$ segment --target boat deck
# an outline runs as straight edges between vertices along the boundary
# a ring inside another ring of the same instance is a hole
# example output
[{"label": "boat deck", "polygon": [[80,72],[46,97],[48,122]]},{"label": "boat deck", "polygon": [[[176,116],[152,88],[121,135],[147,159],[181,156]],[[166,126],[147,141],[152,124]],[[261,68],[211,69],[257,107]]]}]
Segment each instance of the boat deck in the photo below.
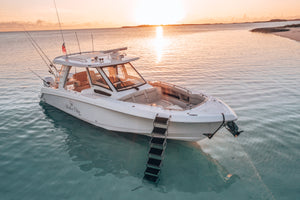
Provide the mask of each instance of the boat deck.
[{"label": "boat deck", "polygon": [[171,102],[164,99],[159,99],[161,100],[158,100],[150,104],[147,105],[162,107],[165,109],[180,110],[184,110],[184,108],[183,108],[178,105],[174,104]]}]

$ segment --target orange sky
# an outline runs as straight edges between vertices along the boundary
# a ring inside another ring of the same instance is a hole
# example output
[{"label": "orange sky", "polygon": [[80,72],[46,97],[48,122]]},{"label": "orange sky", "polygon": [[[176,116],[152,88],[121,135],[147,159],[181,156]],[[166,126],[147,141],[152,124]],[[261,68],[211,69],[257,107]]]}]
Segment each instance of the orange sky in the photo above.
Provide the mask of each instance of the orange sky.
[{"label": "orange sky", "polygon": [[[111,27],[118,27],[128,25],[151,24],[196,23],[208,23],[237,22],[263,20],[267,20],[277,18],[288,18],[286,19],[300,18],[300,0],[198,0],[102,0],[56,0],[56,2],[61,20],[63,24],[63,28],[88,28]],[[57,20],[53,0],[0,0],[0,31],[17,30],[22,30],[21,25],[25,24],[28,29],[56,29],[57,25]]]}]

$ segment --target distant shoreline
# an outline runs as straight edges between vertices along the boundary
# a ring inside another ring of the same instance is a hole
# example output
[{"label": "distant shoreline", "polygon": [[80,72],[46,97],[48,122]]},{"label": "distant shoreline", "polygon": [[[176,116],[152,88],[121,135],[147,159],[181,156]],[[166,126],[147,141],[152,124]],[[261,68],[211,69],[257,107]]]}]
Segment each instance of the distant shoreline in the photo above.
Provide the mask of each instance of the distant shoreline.
[{"label": "distant shoreline", "polygon": [[284,37],[300,42],[300,24],[290,24],[292,25],[288,25],[277,27],[272,27],[262,28],[258,28],[250,30],[252,32],[262,33],[267,34],[271,33],[276,35],[279,36]]},{"label": "distant shoreline", "polygon": [[276,22],[294,21],[300,21],[300,19],[293,19],[289,20],[283,19],[271,19],[273,20],[261,21],[246,22],[228,23],[212,23],[194,24],[169,24],[163,25],[165,24],[158,25],[160,24],[155,25],[151,25],[147,24],[132,26],[123,26],[120,28],[139,28],[152,27],[156,27],[160,26],[165,27],[182,26],[186,26],[203,25],[211,25],[234,24],[240,24],[255,23],[259,23]]},{"label": "distant shoreline", "polygon": [[[210,25],[218,25],[243,24],[260,23],[277,22],[300,21],[300,19],[271,19],[273,20],[263,21],[244,22],[228,23],[212,23],[192,24],[170,24],[162,25],[164,24],[158,25],[160,24],[154,25],[146,25],[148,24],[134,26],[130,26],[114,27],[103,27],[95,28],[97,27],[91,28],[64,28],[63,31],[83,30],[89,30],[108,29],[128,28],[139,28],[156,27],[160,26],[165,27],[176,27],[185,26]],[[46,28],[44,29],[28,29],[28,31],[36,32],[43,31],[58,31],[60,30],[56,28],[50,29]],[[6,31],[0,31],[0,33],[6,33],[19,32],[23,32],[23,30],[8,30]],[[1,22],[0,24],[0,29],[1,27]]]}]

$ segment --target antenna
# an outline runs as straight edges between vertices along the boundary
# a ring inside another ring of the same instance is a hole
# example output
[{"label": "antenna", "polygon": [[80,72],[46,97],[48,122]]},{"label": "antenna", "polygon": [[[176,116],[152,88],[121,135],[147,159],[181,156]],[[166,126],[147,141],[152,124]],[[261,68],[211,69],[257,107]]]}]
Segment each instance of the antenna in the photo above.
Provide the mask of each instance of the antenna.
[{"label": "antenna", "polygon": [[65,52],[67,56],[67,52],[65,46],[65,42],[62,30],[61,25],[61,24],[58,12],[56,4],[56,2],[57,1],[53,0],[54,2],[55,7],[58,21],[59,22],[60,32],[62,37],[63,43],[62,48],[64,52],[65,50]]},{"label": "antenna", "polygon": [[93,34],[91,32],[92,45],[92,50],[94,53],[94,45],[93,38]]},{"label": "antenna", "polygon": [[81,55],[81,50],[79,41],[77,35],[76,31],[75,33],[76,37],[79,49]]}]

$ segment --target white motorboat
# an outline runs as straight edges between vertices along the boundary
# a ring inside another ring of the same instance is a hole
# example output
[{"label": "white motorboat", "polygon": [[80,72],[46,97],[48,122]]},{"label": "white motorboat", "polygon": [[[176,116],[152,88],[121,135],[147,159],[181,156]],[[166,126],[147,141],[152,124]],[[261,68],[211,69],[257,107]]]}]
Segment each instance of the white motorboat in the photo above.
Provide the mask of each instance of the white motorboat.
[{"label": "white motorboat", "polygon": [[148,82],[138,73],[131,63],[139,58],[137,57],[128,57],[124,52],[128,48],[121,48],[105,51],[96,51],[70,54],[57,57],[54,59],[53,63],[61,65],[61,69],[57,70],[57,74],[54,78],[50,77],[43,78],[44,84],[41,90],[41,100],[75,117],[99,127],[114,131],[134,133],[148,136],[163,137],[168,139],[172,139],[190,141],[197,141],[207,137],[211,138],[219,129],[225,126],[229,129],[234,136],[239,135],[238,128],[234,122],[238,117],[230,107],[220,100],[216,98],[208,96],[202,93],[194,93],[182,87],[158,81]]}]

